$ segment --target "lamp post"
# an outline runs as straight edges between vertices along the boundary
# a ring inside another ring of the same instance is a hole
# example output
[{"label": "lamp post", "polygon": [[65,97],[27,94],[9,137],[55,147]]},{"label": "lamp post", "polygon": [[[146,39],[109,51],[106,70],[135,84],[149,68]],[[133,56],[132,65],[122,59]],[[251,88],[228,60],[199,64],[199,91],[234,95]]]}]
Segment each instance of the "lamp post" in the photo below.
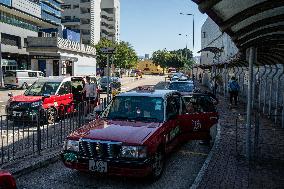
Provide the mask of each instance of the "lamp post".
[{"label": "lamp post", "polygon": [[[187,35],[179,34],[177,35],[181,36],[185,36],[186,37],[186,48],[185,57],[187,60],[187,43],[188,39],[187,38],[190,36],[186,34]],[[181,59],[182,57],[182,50],[181,52]]]},{"label": "lamp post", "polygon": [[193,33],[193,50],[194,48],[194,35],[195,37],[194,33],[194,14],[189,13],[185,14],[186,13],[180,13],[180,15],[191,16],[193,17],[193,22],[191,23],[193,23],[192,27],[193,27],[192,31]]},{"label": "lamp post", "polygon": [[4,86],[3,77],[2,62],[2,55],[1,42],[1,38],[0,41],[0,87],[3,87]]}]

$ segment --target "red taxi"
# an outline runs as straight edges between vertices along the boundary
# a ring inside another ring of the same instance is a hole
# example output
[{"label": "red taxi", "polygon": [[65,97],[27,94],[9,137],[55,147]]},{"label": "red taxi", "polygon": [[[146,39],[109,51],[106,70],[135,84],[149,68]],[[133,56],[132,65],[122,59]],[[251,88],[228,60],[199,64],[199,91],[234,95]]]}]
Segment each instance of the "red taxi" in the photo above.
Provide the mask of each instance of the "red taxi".
[{"label": "red taxi", "polygon": [[[118,94],[100,115],[99,118],[87,124],[73,132],[67,137],[63,148],[62,159],[66,167],[83,171],[88,171],[102,174],[139,177],[150,176],[155,179],[159,177],[162,173],[164,165],[165,155],[184,142],[190,140],[210,140],[210,127],[217,123],[218,119],[218,113],[217,113],[211,97],[203,94],[193,94],[189,96],[182,96],[178,91],[164,90],[147,90],[139,88],[137,90]],[[195,105],[195,109],[187,111],[187,103]]]},{"label": "red taxi", "polygon": [[4,170],[0,170],[0,189],[15,189],[17,188],[15,179],[14,178],[9,172]]},{"label": "red taxi", "polygon": [[82,77],[57,77],[50,77],[39,79],[21,95],[14,96],[11,94],[6,107],[6,111],[10,120],[20,120],[24,119],[26,120],[37,121],[37,114],[42,116],[47,115],[46,118],[49,123],[53,123],[57,117],[63,113],[70,113],[74,107],[73,106],[73,101],[82,101],[82,94],[79,92],[82,91],[84,82]]}]

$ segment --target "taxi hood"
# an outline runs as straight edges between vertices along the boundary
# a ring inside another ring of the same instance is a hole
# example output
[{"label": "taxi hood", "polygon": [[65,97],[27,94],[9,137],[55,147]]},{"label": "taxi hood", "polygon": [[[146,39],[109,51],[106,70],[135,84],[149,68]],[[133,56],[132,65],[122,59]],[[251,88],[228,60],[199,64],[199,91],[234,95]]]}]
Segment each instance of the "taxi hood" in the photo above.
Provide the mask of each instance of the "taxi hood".
[{"label": "taxi hood", "polygon": [[125,143],[130,144],[143,144],[159,127],[161,123],[138,122],[122,121],[118,121],[104,120],[100,118],[80,128],[71,134],[68,138],[79,139],[79,138],[97,140],[101,140],[116,141]]},{"label": "taxi hood", "polygon": [[16,102],[35,102],[41,100],[42,100],[42,96],[28,96],[22,95],[19,95],[11,97],[11,101]]}]

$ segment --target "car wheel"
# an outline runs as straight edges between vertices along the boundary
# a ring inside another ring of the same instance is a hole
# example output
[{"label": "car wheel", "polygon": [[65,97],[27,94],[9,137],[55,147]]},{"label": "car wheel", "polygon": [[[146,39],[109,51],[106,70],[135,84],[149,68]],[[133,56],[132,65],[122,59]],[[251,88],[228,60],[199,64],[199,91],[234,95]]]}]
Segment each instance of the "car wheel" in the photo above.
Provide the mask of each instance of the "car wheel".
[{"label": "car wheel", "polygon": [[23,83],[22,88],[23,89],[27,89],[28,88],[28,84],[27,83]]},{"label": "car wheel", "polygon": [[47,121],[50,125],[51,124],[55,123],[57,116],[57,112],[55,108],[49,108],[47,111]]},{"label": "car wheel", "polygon": [[157,180],[161,176],[164,169],[165,162],[164,153],[160,150],[156,152],[153,159],[152,168],[152,178],[153,180]]}]

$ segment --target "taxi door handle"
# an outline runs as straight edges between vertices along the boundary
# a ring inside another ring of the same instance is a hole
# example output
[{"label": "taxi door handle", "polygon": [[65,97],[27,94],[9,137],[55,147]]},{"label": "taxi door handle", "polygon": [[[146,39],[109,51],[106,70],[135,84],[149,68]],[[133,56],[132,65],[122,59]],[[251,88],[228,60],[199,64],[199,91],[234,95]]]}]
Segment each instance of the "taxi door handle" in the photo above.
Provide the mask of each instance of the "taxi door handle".
[{"label": "taxi door handle", "polygon": [[210,117],[210,119],[217,119],[219,117],[213,116],[215,117]]}]

